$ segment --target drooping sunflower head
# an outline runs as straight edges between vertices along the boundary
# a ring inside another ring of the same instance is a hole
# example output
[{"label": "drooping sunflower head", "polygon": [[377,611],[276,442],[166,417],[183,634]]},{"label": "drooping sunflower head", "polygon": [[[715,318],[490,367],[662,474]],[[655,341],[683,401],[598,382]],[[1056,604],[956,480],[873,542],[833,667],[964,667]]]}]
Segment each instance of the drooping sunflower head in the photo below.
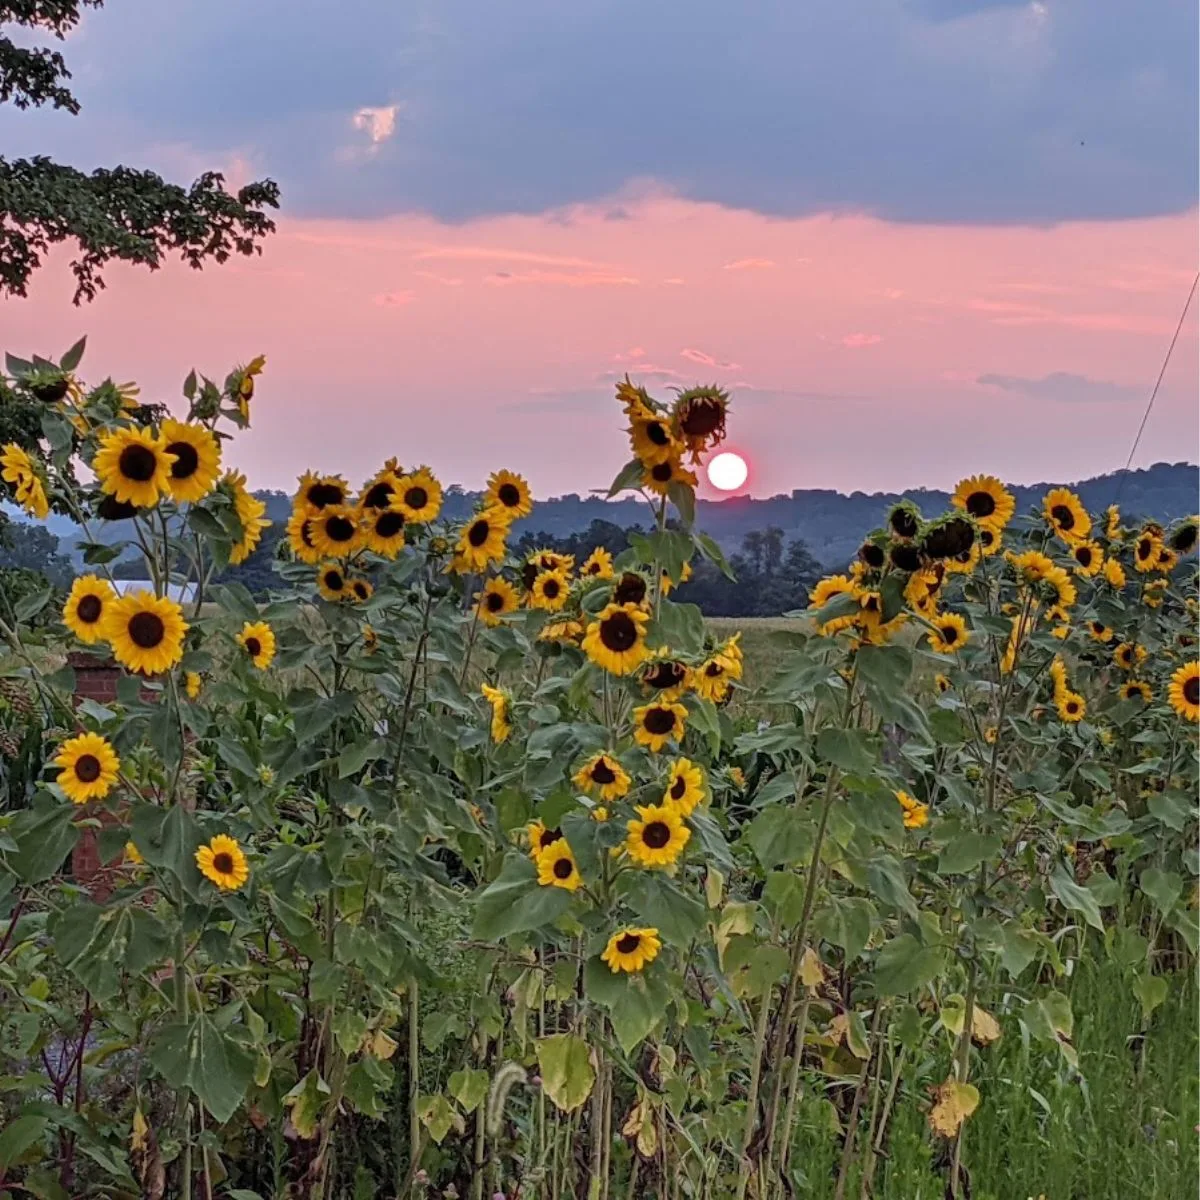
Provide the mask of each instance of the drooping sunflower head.
[{"label": "drooping sunflower head", "polygon": [[678,702],[654,702],[634,709],[633,713],[635,741],[648,747],[651,752],[659,752],[669,741],[682,739],[686,723],[687,709]]},{"label": "drooping sunflower head", "polygon": [[312,518],[317,515],[315,510],[304,507],[292,511],[286,527],[289,546],[298,562],[314,564],[320,560],[321,555],[313,540],[312,529]]},{"label": "drooping sunflower head", "polygon": [[255,668],[265,671],[275,655],[276,645],[275,635],[268,623],[261,622],[246,622],[236,637],[236,641],[240,645]]},{"label": "drooping sunflower head", "polygon": [[506,689],[498,688],[485,683],[481,687],[482,694],[491,707],[490,735],[494,743],[500,744],[508,739],[512,732],[511,709],[511,695]]},{"label": "drooping sunflower head", "polygon": [[614,756],[607,753],[597,753],[590,757],[579,769],[573,777],[573,782],[585,793],[597,797],[606,803],[620,798],[627,794],[631,786],[631,778]]},{"label": "drooping sunflower head", "polygon": [[1074,561],[1077,574],[1086,577],[1094,576],[1100,572],[1103,566],[1103,551],[1096,541],[1079,541],[1071,546],[1070,553]]},{"label": "drooping sunflower head", "polygon": [[1129,680],[1124,683],[1119,690],[1119,695],[1122,700],[1139,700],[1144,704],[1149,704],[1152,698],[1152,693],[1149,684],[1144,681],[1136,680]]},{"label": "drooping sunflower head", "polygon": [[89,574],[75,578],[63,610],[63,622],[79,640],[87,644],[94,644],[104,639],[104,621],[109,608],[116,598],[115,594],[110,584],[93,574]]},{"label": "drooping sunflower head", "polygon": [[929,805],[919,801],[906,791],[900,790],[895,792],[895,797],[901,808],[904,827],[910,829],[918,829],[923,827],[928,823],[929,815]]},{"label": "drooping sunflower head", "polygon": [[255,378],[261,374],[265,366],[265,356],[259,354],[247,365],[235,369],[225,380],[225,394],[234,405],[238,419],[243,427],[249,426],[250,420],[250,403],[255,393]]},{"label": "drooping sunflower head", "polygon": [[1107,557],[1104,562],[1102,568],[1103,577],[1110,586],[1117,590],[1124,588],[1127,582],[1125,572],[1119,561],[1114,557]]},{"label": "drooping sunflower head", "polygon": [[998,533],[1006,527],[1015,512],[1015,498],[998,478],[988,475],[978,475],[963,479],[957,485],[950,501],[957,508],[974,518],[981,528],[988,528]]},{"label": "drooping sunflower head", "polygon": [[613,560],[612,554],[605,547],[596,547],[580,567],[580,577],[604,580],[612,579],[614,575]]},{"label": "drooping sunflower head", "polygon": [[646,600],[649,587],[648,582],[644,575],[637,572],[627,571],[622,574],[614,586],[612,591],[611,602],[618,605],[629,604],[642,605]]},{"label": "drooping sunflower head", "polygon": [[688,817],[705,798],[705,777],[703,768],[683,756],[672,762],[661,802],[664,807],[673,807],[684,817]]},{"label": "drooping sunflower head", "polygon": [[600,958],[614,975],[623,972],[632,974],[640,972],[659,955],[662,945],[657,929],[650,927],[628,927],[617,930],[610,938]]},{"label": "drooping sunflower head", "polygon": [[1112,504],[1105,509],[1105,536],[1110,542],[1120,540],[1125,535],[1121,525],[1121,515],[1118,505]]},{"label": "drooping sunflower head", "polygon": [[1077,589],[1064,568],[1055,566],[1046,572],[1041,581],[1044,592],[1056,607],[1063,610],[1070,608],[1077,600]]},{"label": "drooping sunflower head", "polygon": [[615,675],[632,674],[649,656],[650,652],[646,645],[646,627],[650,615],[634,604],[608,604],[589,625],[581,645],[590,660],[603,669]]},{"label": "drooping sunflower head", "polygon": [[705,450],[713,448],[725,439],[729,400],[728,393],[714,385],[688,389],[680,392],[673,406],[671,416],[672,426],[678,437],[696,457]]},{"label": "drooping sunflower head", "polygon": [[313,543],[320,555],[327,558],[347,558],[361,548],[364,539],[363,526],[355,509],[347,505],[334,505],[330,504],[321,509],[311,517],[309,526]]},{"label": "drooping sunflower head", "polygon": [[[809,609],[817,612],[840,597],[848,598],[846,603],[857,598],[861,590],[859,583],[845,575],[833,575],[821,579],[812,589],[809,596]],[[850,627],[854,621],[854,615],[849,612],[843,616],[826,621],[818,626],[818,633],[824,636],[831,636],[842,630]]]},{"label": "drooping sunflower head", "polygon": [[487,581],[478,597],[477,608],[480,618],[487,626],[497,626],[506,614],[516,611],[520,602],[516,589],[508,580],[500,576],[492,576]]},{"label": "drooping sunflower head", "polygon": [[40,472],[27,452],[15,443],[7,443],[0,451],[0,477],[11,485],[15,501],[30,515],[40,520],[45,519],[50,509],[45,485]]},{"label": "drooping sunflower head", "polygon": [[957,613],[941,613],[932,620],[929,638],[930,649],[941,654],[954,654],[960,651],[967,643],[969,636],[964,618]]},{"label": "drooping sunflower head", "polygon": [[536,862],[538,883],[542,886],[559,887],[571,892],[577,890],[583,882],[571,848],[565,838],[560,837],[537,853]]},{"label": "drooping sunflower head", "polygon": [[246,884],[250,874],[246,855],[236,840],[228,835],[220,834],[215,836],[206,844],[198,848],[195,854],[195,861],[200,873],[222,891],[236,891]]},{"label": "drooping sunflower head", "polygon": [[923,532],[920,543],[921,551],[926,558],[933,560],[951,560],[961,555],[969,554],[977,543],[977,527],[972,518],[951,513],[945,515],[930,523]]},{"label": "drooping sunflower head", "polygon": [[148,675],[158,674],[176,665],[182,657],[184,639],[188,628],[178,603],[167,597],[156,597],[150,591],[140,590],[112,601],[103,622],[103,635],[111,643],[116,660],[128,670]]},{"label": "drooping sunflower head", "polygon": [[347,505],[350,493],[348,485],[340,475],[321,475],[308,471],[299,481],[299,488],[293,504],[297,507],[305,507],[315,510],[321,510],[331,506],[335,507]]},{"label": "drooping sunflower head", "polygon": [[887,553],[881,538],[873,537],[864,541],[860,546],[857,553],[859,560],[872,570],[881,570],[887,562]]},{"label": "drooping sunflower head", "polygon": [[140,512],[137,506],[126,502],[119,501],[112,495],[102,494],[94,507],[95,514],[99,519],[109,522],[132,519]]},{"label": "drooping sunflower head", "polygon": [[564,607],[569,596],[570,585],[565,572],[558,570],[542,570],[536,575],[531,589],[529,602],[531,607],[551,612],[557,612]]},{"label": "drooping sunflower head", "polygon": [[435,520],[440,512],[443,500],[443,490],[440,483],[425,466],[413,472],[399,477],[396,486],[396,493],[392,500],[392,507],[401,512],[407,522],[413,524],[427,524]]},{"label": "drooping sunflower head", "polygon": [[1200,517],[1192,516],[1178,523],[1170,532],[1167,543],[1171,550],[1181,557],[1185,557],[1195,551],[1200,540]]},{"label": "drooping sunflower head", "polygon": [[92,466],[103,491],[122,501],[144,508],[155,506],[161,496],[170,493],[170,473],[176,457],[167,452],[161,438],[150,427],[121,427],[102,435]]},{"label": "drooping sunflower head", "polygon": [[1043,499],[1042,510],[1044,518],[1056,534],[1064,541],[1070,543],[1087,538],[1091,528],[1091,518],[1078,496],[1068,488],[1058,488],[1050,490]]},{"label": "drooping sunflower head", "polygon": [[53,762],[60,769],[56,781],[69,800],[76,804],[82,804],[94,799],[104,798],[117,782],[120,768],[120,760],[110,743],[99,734],[89,732],[81,734],[62,743]]},{"label": "drooping sunflower head", "polygon": [[167,454],[174,456],[167,476],[167,491],[177,503],[196,502],[208,495],[216,485],[220,472],[221,447],[214,435],[206,426],[167,419],[161,425],[161,442]]},{"label": "drooping sunflower head", "polygon": [[909,541],[896,541],[888,549],[888,560],[892,568],[900,572],[910,574],[920,569],[922,562],[920,553],[916,546]]},{"label": "drooping sunflower head", "polygon": [[1167,579],[1156,579],[1148,582],[1142,590],[1142,603],[1149,608],[1156,608],[1161,607],[1168,583]]},{"label": "drooping sunflower head", "polygon": [[506,552],[505,544],[511,521],[509,515],[505,510],[492,506],[483,509],[462,527],[456,543],[456,553],[453,568],[461,572],[482,572],[489,564],[502,561]]},{"label": "drooping sunflower head", "polygon": [[915,538],[919,532],[923,518],[918,507],[911,500],[901,500],[892,506],[886,515],[885,523],[892,536],[907,541]]},{"label": "drooping sunflower head", "polygon": [[348,585],[348,580],[346,572],[340,563],[327,563],[318,570],[317,577],[317,585],[321,595],[328,601],[335,602],[347,599]]},{"label": "drooping sunflower head", "polygon": [[637,806],[638,818],[628,821],[625,848],[634,862],[646,867],[669,866],[676,862],[686,847],[691,832],[677,808],[665,805]]},{"label": "drooping sunflower head", "polygon": [[1168,690],[1168,698],[1171,706],[1178,715],[1193,722],[1200,721],[1200,662],[1192,661],[1181,666],[1172,674]]},{"label": "drooping sunflower head", "polygon": [[532,511],[533,503],[530,489],[526,480],[520,475],[507,470],[500,470],[490,475],[484,500],[485,506],[497,508],[508,513],[512,521],[526,516]]},{"label": "drooping sunflower head", "polygon": [[271,525],[271,521],[265,517],[266,504],[248,490],[245,476],[241,472],[227,471],[221,482],[221,489],[232,498],[235,513],[241,526],[241,536],[230,549],[229,560],[231,564],[237,565],[245,561],[261,541],[263,531]]}]

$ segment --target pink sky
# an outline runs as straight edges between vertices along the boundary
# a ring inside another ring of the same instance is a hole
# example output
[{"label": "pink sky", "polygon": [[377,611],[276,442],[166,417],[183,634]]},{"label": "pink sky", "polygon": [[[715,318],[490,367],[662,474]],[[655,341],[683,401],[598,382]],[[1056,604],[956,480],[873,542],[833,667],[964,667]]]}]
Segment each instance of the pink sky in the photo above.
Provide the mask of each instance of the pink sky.
[{"label": "pink sky", "polygon": [[[626,372],[662,397],[670,386],[716,381],[734,392],[729,445],[751,460],[750,490],[759,496],[808,487],[872,490],[951,485],[961,475],[989,470],[1016,482],[1081,478],[1123,465],[1196,268],[1198,214],[1038,228],[895,224],[859,215],[777,219],[647,191],[602,204],[449,225],[421,215],[367,221],[282,219],[262,258],[195,273],[174,264],[157,273],[111,268],[108,289],[91,307],[72,308],[64,255],[40,274],[28,300],[0,302],[0,349],[56,355],[86,331],[85,379],[137,378],[147,398],[179,406],[179,383],[191,366],[216,377],[261,351],[269,357],[250,431],[226,453],[258,486],[287,488],[309,466],[364,479],[390,453],[474,489],[497,466],[523,471],[541,497],[605,486],[627,455],[611,381]],[[1134,464],[1197,458],[1197,308],[1193,305]]]}]

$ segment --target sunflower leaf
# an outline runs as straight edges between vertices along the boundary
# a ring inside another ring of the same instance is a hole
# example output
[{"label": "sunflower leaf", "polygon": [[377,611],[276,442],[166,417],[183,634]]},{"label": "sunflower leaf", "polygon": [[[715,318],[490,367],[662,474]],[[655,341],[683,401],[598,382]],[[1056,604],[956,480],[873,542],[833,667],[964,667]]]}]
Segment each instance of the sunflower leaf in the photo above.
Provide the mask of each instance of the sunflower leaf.
[{"label": "sunflower leaf", "polygon": [[639,459],[635,457],[624,466],[614,479],[607,492],[607,498],[611,498],[624,490],[640,487],[645,471],[643,465]]}]

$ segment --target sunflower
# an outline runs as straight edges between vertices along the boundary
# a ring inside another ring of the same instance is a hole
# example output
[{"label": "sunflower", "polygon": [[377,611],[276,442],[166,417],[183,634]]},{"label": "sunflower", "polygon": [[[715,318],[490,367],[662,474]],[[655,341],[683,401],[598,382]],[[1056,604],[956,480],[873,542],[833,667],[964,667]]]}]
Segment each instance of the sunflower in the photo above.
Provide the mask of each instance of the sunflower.
[{"label": "sunflower", "polygon": [[500,623],[503,616],[516,610],[519,602],[516,589],[508,580],[498,576],[491,576],[477,597],[477,612],[486,625],[494,627]]},{"label": "sunflower", "polygon": [[1102,569],[1102,573],[1107,583],[1115,589],[1120,590],[1126,585],[1126,574],[1121,564],[1114,557],[1107,557],[1104,562]]},{"label": "sunflower", "polygon": [[1113,660],[1122,670],[1131,671],[1143,663],[1147,656],[1147,650],[1139,644],[1131,642],[1123,642],[1116,647],[1113,652]]},{"label": "sunflower", "polygon": [[1148,573],[1156,568],[1162,546],[1161,541],[1152,534],[1144,532],[1138,536],[1134,546],[1134,565],[1137,572],[1142,573]]},{"label": "sunflower", "polygon": [[945,693],[951,689],[952,683],[949,677],[943,674],[937,673],[934,680],[936,689],[940,693]]},{"label": "sunflower", "polygon": [[701,386],[680,392],[672,408],[672,426],[692,454],[693,461],[698,461],[701,453],[719,444],[726,437],[726,423],[729,398],[726,392],[715,386]]},{"label": "sunflower", "polygon": [[930,649],[939,654],[956,654],[967,642],[969,635],[964,618],[956,613],[942,613],[933,618],[929,638]]},{"label": "sunflower", "polygon": [[1043,500],[1042,507],[1043,515],[1056,534],[1068,544],[1086,539],[1091,529],[1091,519],[1078,496],[1067,488],[1056,488],[1048,492]]},{"label": "sunflower", "polygon": [[953,559],[971,552],[978,542],[978,527],[972,519],[963,515],[947,514],[927,526],[921,537],[920,548],[925,557],[932,560]]},{"label": "sunflower", "polygon": [[441,510],[443,495],[442,486],[427,468],[422,467],[415,472],[399,477],[391,506],[401,512],[409,524],[426,524],[435,520]]},{"label": "sunflower", "polygon": [[1077,597],[1077,591],[1064,568],[1054,566],[1043,575],[1042,583],[1047,590],[1052,592],[1055,606],[1060,609],[1064,610],[1075,604]]},{"label": "sunflower", "polygon": [[183,655],[183,641],[188,629],[179,604],[169,598],[159,598],[144,589],[113,600],[103,622],[103,636],[110,642],[117,661],[129,670],[148,675],[158,674],[176,665]]},{"label": "sunflower", "polygon": [[245,854],[235,839],[227,835],[220,834],[213,837],[208,844],[198,848],[195,853],[195,862],[202,875],[223,891],[235,891],[241,888],[249,878],[249,868]]},{"label": "sunflower", "polygon": [[1105,511],[1105,526],[1104,535],[1107,540],[1112,541],[1122,540],[1124,532],[1121,526],[1121,514],[1117,504],[1110,504]]},{"label": "sunflower", "polygon": [[1152,697],[1152,691],[1149,684],[1144,681],[1136,680],[1128,680],[1119,688],[1119,697],[1123,700],[1130,700],[1137,698],[1141,700],[1143,704],[1150,704]]},{"label": "sunflower", "polygon": [[1172,530],[1168,539],[1168,544],[1171,550],[1177,554],[1185,557],[1195,551],[1200,540],[1200,516],[1193,516],[1185,519],[1176,525]]},{"label": "sunflower", "polygon": [[686,817],[702,802],[705,792],[705,778],[703,769],[685,757],[680,757],[672,763],[661,802],[663,807],[673,807],[681,816]]},{"label": "sunflower", "polygon": [[1072,545],[1070,553],[1075,563],[1075,570],[1078,575],[1088,577],[1098,574],[1103,568],[1104,555],[1100,545],[1094,541],[1081,541]]},{"label": "sunflower", "polygon": [[161,442],[167,454],[175,456],[168,471],[166,490],[177,503],[199,501],[213,490],[219,477],[221,452],[216,438],[206,426],[167,419],[161,425]]},{"label": "sunflower", "polygon": [[358,514],[353,508],[347,505],[328,505],[312,516],[310,523],[311,536],[314,545],[323,557],[333,558],[350,556],[361,547],[364,537]]},{"label": "sunflower", "polygon": [[582,564],[579,573],[582,578],[591,578],[605,580],[614,578],[613,555],[605,547],[596,547]]},{"label": "sunflower", "polygon": [[689,675],[690,686],[701,697],[715,703],[722,703],[729,693],[731,684],[728,663],[722,654],[716,653],[711,655],[692,670]]},{"label": "sunflower", "polygon": [[1099,620],[1092,620],[1087,623],[1087,627],[1090,635],[1096,642],[1105,643],[1111,642],[1114,636],[1114,631]]},{"label": "sunflower", "polygon": [[1003,530],[1015,513],[1015,499],[998,478],[988,475],[978,475],[963,479],[957,485],[951,499],[952,505],[974,517],[981,527],[990,529],[997,533]]},{"label": "sunflower", "polygon": [[649,407],[639,403],[630,413],[629,433],[631,446],[635,455],[645,467],[680,458],[683,448],[672,432],[669,421]]},{"label": "sunflower", "polygon": [[900,500],[889,509],[885,518],[885,523],[893,538],[909,541],[917,536],[922,520],[921,512],[911,500]]},{"label": "sunflower", "polygon": [[607,803],[620,798],[627,794],[631,786],[631,778],[616,758],[606,753],[597,753],[588,759],[573,776],[573,782],[583,791]]},{"label": "sunflower", "polygon": [[360,510],[384,511],[389,509],[396,494],[399,477],[390,462],[395,460],[389,460],[389,465],[386,465],[364,484],[356,503]]},{"label": "sunflower", "polygon": [[1054,694],[1059,696],[1069,690],[1067,679],[1067,672],[1065,664],[1060,655],[1056,655],[1049,666],[1048,673],[1053,684]]},{"label": "sunflower", "polygon": [[313,541],[312,534],[312,520],[317,511],[306,506],[292,511],[286,526],[286,533],[291,550],[297,561],[309,564],[314,564],[319,561],[321,556]]},{"label": "sunflower", "polygon": [[137,866],[144,865],[145,861],[144,857],[139,850],[134,842],[128,840],[124,847],[124,859],[132,865]]},{"label": "sunflower", "polygon": [[253,666],[260,670],[266,670],[275,655],[276,643],[275,636],[268,623],[261,622],[246,622],[241,630],[236,636],[236,640],[246,653]]},{"label": "sunflower", "polygon": [[93,574],[89,574],[75,578],[63,609],[63,622],[80,641],[90,645],[103,640],[103,622],[109,607],[117,597],[110,584]]},{"label": "sunflower", "polygon": [[646,466],[643,476],[643,485],[660,496],[666,496],[672,484],[680,484],[690,488],[696,488],[698,481],[696,475],[684,467],[678,458],[670,458]]},{"label": "sunflower", "polygon": [[920,552],[915,545],[907,541],[896,541],[888,549],[888,560],[892,568],[907,574],[912,574],[920,569],[922,563]]},{"label": "sunflower", "polygon": [[139,513],[137,506],[124,502],[120,502],[110,495],[102,495],[95,505],[94,511],[97,517],[107,522],[112,522],[131,519]]},{"label": "sunflower", "polygon": [[1157,608],[1162,605],[1164,594],[1169,582],[1164,579],[1156,579],[1146,584],[1142,594],[1142,602],[1146,607]]},{"label": "sunflower", "polygon": [[636,806],[638,818],[628,821],[625,847],[634,861],[646,867],[669,866],[679,858],[691,835],[682,815],[676,808],[664,805],[652,806]]},{"label": "sunflower", "polygon": [[405,544],[405,521],[402,513],[390,508],[377,509],[372,507],[363,509],[364,541],[368,549],[388,559],[395,559]]},{"label": "sunflower", "polygon": [[666,568],[661,569],[659,580],[659,588],[662,596],[668,596],[677,584],[684,583],[691,579],[693,572],[691,562],[684,562],[680,570],[678,582],[674,579]]},{"label": "sunflower", "polygon": [[361,632],[362,636],[363,648],[364,655],[373,655],[379,646],[379,636],[377,631],[369,624],[364,624]]},{"label": "sunflower", "polygon": [[650,615],[633,604],[618,605],[609,603],[588,625],[581,647],[592,662],[612,674],[620,676],[629,674],[637,669],[651,654],[646,645],[646,626]]},{"label": "sunflower", "polygon": [[689,677],[689,669],[684,663],[671,656],[670,651],[662,650],[659,656],[649,662],[641,677],[642,684],[656,694],[660,700],[676,700],[685,692]]},{"label": "sunflower", "polygon": [[502,561],[506,554],[505,540],[509,531],[510,519],[507,511],[494,507],[487,507],[480,512],[460,530],[456,545],[456,555],[453,565],[454,569],[463,572],[484,571],[490,563]]},{"label": "sunflower", "polygon": [[1193,661],[1178,668],[1172,675],[1168,691],[1168,698],[1171,706],[1180,716],[1192,721],[1200,721],[1200,662]]},{"label": "sunflower", "polygon": [[531,589],[529,602],[531,607],[551,612],[557,612],[565,606],[569,593],[569,583],[565,572],[558,570],[543,570],[536,576]]},{"label": "sunflower", "polygon": [[257,547],[262,537],[263,531],[271,525],[271,521],[265,518],[266,504],[247,489],[245,475],[235,471],[227,471],[221,483],[227,489],[233,500],[234,509],[242,530],[241,537],[232,547],[229,554],[229,564],[236,565],[244,562]]},{"label": "sunflower", "polygon": [[198,699],[202,691],[203,685],[203,677],[200,673],[193,671],[186,671],[184,674],[184,680],[185,692],[188,699],[194,701]]},{"label": "sunflower", "polygon": [[560,619],[553,621],[547,622],[539,632],[537,636],[537,641],[568,644],[577,644],[582,641],[584,630],[582,622],[571,619]]},{"label": "sunflower", "polygon": [[1063,722],[1071,724],[1077,723],[1083,719],[1086,714],[1086,704],[1082,696],[1072,690],[1065,690],[1060,694],[1056,696],[1055,701],[1059,716]]},{"label": "sunflower", "polygon": [[259,354],[248,365],[233,372],[226,384],[231,398],[235,403],[243,426],[249,425],[250,413],[249,405],[255,390],[255,377],[261,373],[265,365],[265,356]]},{"label": "sunflower", "polygon": [[[928,617],[934,616],[937,611],[940,590],[944,579],[944,573],[940,567],[936,570],[932,569],[914,573],[906,583],[904,594],[905,600],[913,610]],[[847,623],[852,622],[852,618],[842,619]]]},{"label": "sunflower", "polygon": [[601,959],[615,975],[621,972],[637,973],[656,958],[661,948],[661,943],[657,929],[650,927],[638,928],[628,927],[619,930],[611,936],[601,955]]},{"label": "sunflower", "polygon": [[1166,546],[1161,546],[1155,566],[1155,570],[1165,574],[1170,574],[1178,564],[1180,555],[1173,550]]},{"label": "sunflower", "polygon": [[487,489],[484,499],[485,506],[498,508],[509,515],[511,521],[527,516],[532,510],[533,504],[528,482],[520,475],[506,470],[500,470],[489,476]]},{"label": "sunflower", "polygon": [[859,561],[872,570],[881,570],[887,563],[887,552],[884,545],[870,537],[860,545],[857,554]]},{"label": "sunflower", "polygon": [[355,603],[366,603],[374,593],[374,588],[370,581],[360,576],[348,579],[347,599]]},{"label": "sunflower", "polygon": [[507,690],[490,686],[485,683],[481,688],[482,694],[491,706],[492,711],[490,731],[493,742],[498,744],[504,742],[512,733],[511,714],[511,695]]},{"label": "sunflower", "polygon": [[339,563],[327,563],[317,572],[317,584],[320,594],[327,600],[333,602],[348,599],[348,580],[345,572]]},{"label": "sunflower", "polygon": [[7,443],[0,454],[0,476],[12,485],[15,500],[30,515],[39,520],[45,519],[49,511],[49,504],[44,484],[28,453],[16,443]]},{"label": "sunflower", "polygon": [[645,601],[649,590],[649,584],[644,576],[636,572],[627,571],[622,574],[612,589],[611,602],[617,604],[625,604],[630,603],[641,606]]},{"label": "sunflower", "polygon": [[536,864],[538,855],[553,843],[559,840],[563,837],[561,830],[557,827],[548,827],[539,820],[534,820],[527,825],[526,830],[530,845],[529,854]]},{"label": "sunflower", "polygon": [[116,499],[142,507],[154,507],[162,495],[169,493],[171,469],[176,456],[167,453],[160,437],[150,428],[126,427],[114,430],[102,436],[92,465],[102,490]]},{"label": "sunflower", "polygon": [[[856,582],[845,575],[835,575],[821,579],[813,588],[809,597],[809,610],[819,610],[840,596],[856,597],[861,589]],[[849,627],[854,623],[853,615],[848,615],[825,622],[819,626],[817,632],[824,636],[829,636]]]},{"label": "sunflower", "polygon": [[66,796],[75,804],[83,804],[93,799],[103,799],[117,782],[120,765],[120,761],[111,744],[99,734],[87,732],[63,742],[52,763],[60,769],[56,781]]},{"label": "sunflower", "polygon": [[1046,555],[1038,551],[1027,551],[1020,554],[1008,553],[1008,560],[1021,580],[1026,583],[1036,583],[1045,578],[1046,574],[1055,568],[1055,563]]},{"label": "sunflower", "polygon": [[979,545],[981,556],[989,557],[999,552],[1003,546],[1003,538],[1002,533],[988,526],[981,526],[979,533]]},{"label": "sunflower", "polygon": [[572,851],[565,838],[560,837],[538,853],[535,860],[539,885],[558,887],[573,892],[581,886],[582,880]]},{"label": "sunflower", "polygon": [[905,829],[918,829],[923,827],[928,823],[929,815],[929,805],[917,800],[904,790],[895,791],[895,796],[902,809],[902,818]]},{"label": "sunflower", "polygon": [[636,742],[649,748],[651,752],[660,752],[669,740],[682,740],[687,717],[687,709],[678,702],[669,703],[655,702],[634,708],[633,715],[635,726],[634,737]]},{"label": "sunflower", "polygon": [[295,509],[305,508],[320,510],[332,506],[342,506],[348,503],[349,487],[341,475],[321,475],[311,472],[307,472],[300,478],[298,491],[293,503]]}]

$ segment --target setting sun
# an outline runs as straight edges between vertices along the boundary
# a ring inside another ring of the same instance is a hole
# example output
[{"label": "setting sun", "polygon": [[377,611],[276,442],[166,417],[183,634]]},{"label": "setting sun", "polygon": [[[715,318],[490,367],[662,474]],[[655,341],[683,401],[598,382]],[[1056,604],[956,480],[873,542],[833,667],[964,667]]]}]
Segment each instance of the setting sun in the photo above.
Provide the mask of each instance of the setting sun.
[{"label": "setting sun", "polygon": [[748,467],[744,458],[739,454],[727,451],[719,454],[712,458],[707,465],[707,477],[712,486],[722,491],[733,491],[745,484],[748,476]]}]

